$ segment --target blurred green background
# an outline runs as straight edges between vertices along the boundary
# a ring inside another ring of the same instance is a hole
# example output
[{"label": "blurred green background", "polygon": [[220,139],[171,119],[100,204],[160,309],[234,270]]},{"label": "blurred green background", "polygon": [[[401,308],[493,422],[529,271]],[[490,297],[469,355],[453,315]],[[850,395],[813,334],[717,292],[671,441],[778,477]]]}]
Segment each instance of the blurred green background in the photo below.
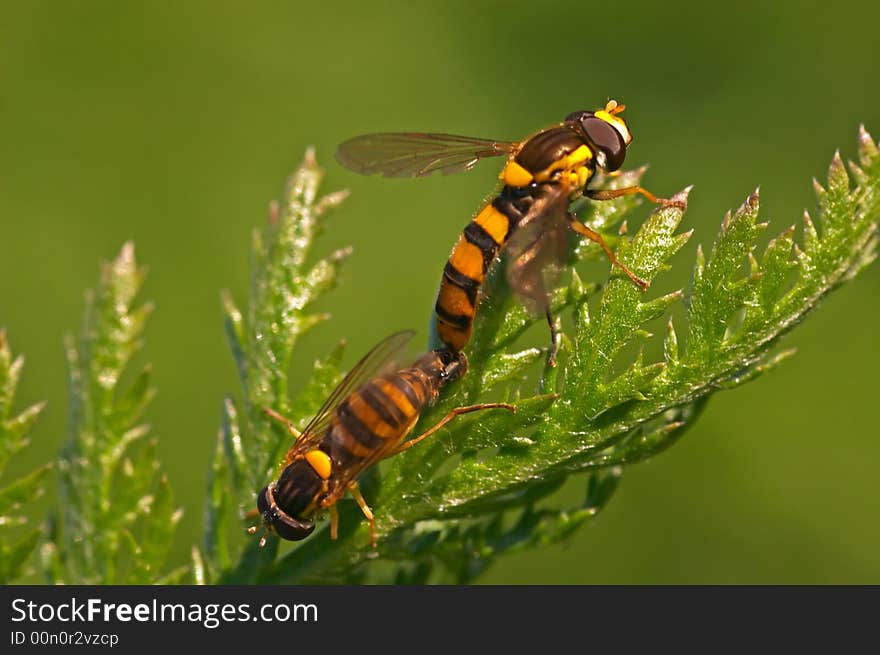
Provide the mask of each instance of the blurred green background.
[{"label": "blurred green background", "polygon": [[[159,456],[186,514],[173,548],[175,563],[182,563],[200,532],[207,460],[218,424],[222,394],[240,391],[222,329],[219,290],[228,287],[241,304],[247,296],[249,232],[266,221],[266,209],[310,143],[327,171],[325,191],[348,186],[354,194],[334,216],[318,250],[355,245],[341,285],[322,304],[334,318],[303,339],[294,359],[292,382],[339,338],[350,340],[349,363],[390,331],[412,325],[425,334],[440,271],[457,234],[495,183],[498,165],[486,162],[469,175],[416,181],[367,179],[342,170],[331,157],[336,142],[365,131],[419,129],[514,139],[612,97],[625,102],[635,138],[627,164],[651,163],[645,185],[662,196],[695,184],[684,226],[697,232],[653,293],[687,284],[697,242],[710,245],[724,212],[761,184],[762,215],[776,234],[815,206],[809,179],[823,176],[835,148],[854,158],[859,122],[880,138],[880,86],[877,82],[879,3],[745,2],[707,8],[702,3],[440,2],[239,3],[214,1],[181,3],[3,2],[0,9],[0,325],[6,325],[13,350],[28,356],[18,403],[50,401],[28,451],[13,460],[11,476],[52,458],[66,435],[66,374],[61,336],[79,328],[83,291],[96,283],[99,260],[110,259],[128,238],[151,271],[142,297],[157,302],[139,363],[152,362],[159,393],[147,416],[160,440]],[[630,469],[606,512],[566,545],[504,558],[481,580],[494,583],[880,583],[880,447],[876,416],[880,267],[876,266],[835,294],[784,342],[800,352],[775,373],[714,398],[696,427],[667,453]],[[566,486],[559,502],[576,500],[581,484]]]}]

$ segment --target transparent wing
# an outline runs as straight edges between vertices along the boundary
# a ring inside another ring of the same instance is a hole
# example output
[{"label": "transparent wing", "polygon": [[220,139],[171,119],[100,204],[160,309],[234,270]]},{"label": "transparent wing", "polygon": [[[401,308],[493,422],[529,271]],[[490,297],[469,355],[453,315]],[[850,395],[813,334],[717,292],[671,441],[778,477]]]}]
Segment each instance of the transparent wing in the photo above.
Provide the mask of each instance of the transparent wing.
[{"label": "transparent wing", "polygon": [[408,330],[394,333],[377,344],[360,360],[352,368],[330,395],[303,431],[300,437],[288,452],[285,459],[285,466],[298,456],[312,449],[323,438],[330,423],[334,409],[348,396],[380,373],[385,366],[390,363],[414,335],[414,331]]},{"label": "transparent wing", "polygon": [[422,177],[438,171],[447,174],[471,170],[481,158],[509,155],[517,144],[501,141],[446,134],[410,132],[394,133],[380,133],[361,135],[348,140],[339,145],[336,151],[336,158],[339,163],[353,171],[367,175],[380,174],[386,177]]},{"label": "transparent wing", "polygon": [[550,295],[558,285],[559,278],[567,260],[569,251],[568,242],[569,235],[567,214],[569,201],[567,192],[561,189],[553,189],[536,200],[505,248],[507,261],[506,274],[510,286],[523,300],[527,308],[533,313],[542,314],[549,308]]}]

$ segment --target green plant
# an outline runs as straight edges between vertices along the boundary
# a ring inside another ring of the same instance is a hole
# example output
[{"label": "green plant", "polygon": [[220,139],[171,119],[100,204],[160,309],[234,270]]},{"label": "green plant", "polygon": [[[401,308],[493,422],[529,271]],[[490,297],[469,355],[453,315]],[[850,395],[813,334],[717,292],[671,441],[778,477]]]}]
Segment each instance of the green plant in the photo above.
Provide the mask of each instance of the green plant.
[{"label": "green plant", "polygon": [[[708,258],[699,248],[690,291],[645,296],[616,272],[600,292],[573,273],[570,284],[554,297],[554,310],[571,314],[572,325],[563,341],[558,369],[543,369],[535,388],[528,388],[528,372],[546,357],[540,349],[516,350],[516,343],[534,320],[513,296],[495,267],[468,352],[471,372],[421,418],[414,435],[454,407],[495,397],[516,402],[519,410],[459,419],[431,440],[389,461],[379,476],[369,476],[364,490],[377,512],[378,550],[369,549],[367,526],[352,503],[343,508],[339,540],[332,542],[321,530],[276,561],[277,539],[260,552],[254,539],[245,542],[235,564],[225,528],[242,529],[241,516],[253,506],[254,492],[270,480],[290,436],[261,416],[261,406],[272,406],[302,427],[338,379],[341,349],[316,364],[314,377],[292,403],[285,394],[286,365],[295,338],[321,318],[306,315],[308,303],[335,280],[337,255],[306,271],[302,261],[327,205],[338,205],[339,195],[317,200],[320,172],[310,155],[295,176],[285,207],[265,246],[255,238],[255,264],[248,322],[227,300],[227,325],[245,389],[246,427],[242,427],[229,399],[213,462],[205,546],[210,580],[271,583],[393,581],[470,581],[500,553],[559,541],[599,512],[614,492],[624,465],[657,454],[679,438],[700,413],[711,393],[755,379],[793,353],[774,350],[777,340],[814,308],[821,297],[859,272],[874,259],[880,204],[880,156],[868,133],[860,131],[859,166],[853,165],[854,189],[838,154],[832,160],[826,189],[816,184],[819,208],[816,224],[805,215],[803,245],[795,243],[793,226],[770,241],[759,260],[754,253],[757,239],[767,224],[758,222],[758,192],[725,218]],[[671,206],[655,210],[632,238],[612,233],[637,201],[625,198],[587,207],[586,221],[618,244],[618,257],[641,277],[652,282],[691,235],[677,231],[684,210]],[[645,362],[641,350],[628,356],[629,350],[650,337],[645,327],[685,301],[685,343],[669,318],[661,361]],[[572,473],[589,472],[584,502],[578,507],[558,510],[542,502]],[[607,181],[613,187],[637,183],[643,171],[633,171]],[[293,254],[288,249],[296,235],[303,247]],[[577,249],[572,263],[593,249]],[[686,203],[687,190],[676,197]]]},{"label": "green plant", "polygon": [[181,580],[189,572],[184,567],[165,577],[160,573],[181,511],[176,509],[167,479],[160,474],[155,452],[156,439],[145,442],[150,427],[138,422],[154,394],[150,379],[151,371],[147,365],[127,389],[119,382],[129,361],[140,348],[143,328],[153,305],[133,305],[145,273],[136,263],[133,243],[126,243],[116,259],[104,265],[96,292],[87,294],[83,331],[78,341],[69,336],[66,343],[70,375],[69,437],[58,462],[60,497],[49,517],[51,537],[42,550],[45,573],[52,583],[73,582],[80,584],[140,584]]},{"label": "green plant", "polygon": [[[832,161],[826,187],[816,185],[819,207],[816,222],[805,216],[801,245],[790,227],[770,241],[759,258],[753,252],[765,224],[758,222],[758,193],[726,217],[708,257],[699,248],[690,290],[642,294],[616,271],[602,288],[584,283],[573,269],[569,283],[554,296],[553,307],[567,322],[557,369],[547,369],[543,350],[517,346],[534,319],[513,296],[497,266],[490,278],[469,349],[470,371],[424,415],[414,435],[457,405],[489,400],[512,400],[519,410],[462,417],[424,443],[369,471],[360,482],[377,515],[378,550],[370,549],[367,525],[352,502],[342,501],[340,538],[333,543],[324,529],[279,556],[279,540],[272,538],[263,550],[245,533],[257,490],[273,477],[290,440],[287,430],[265,417],[263,407],[272,407],[303,427],[341,378],[342,345],[316,363],[310,379],[291,399],[286,375],[298,337],[328,317],[312,310],[313,301],[333,286],[348,248],[310,264],[311,248],[328,215],[345,197],[344,191],[318,197],[321,174],[311,151],[290,180],[283,206],[273,208],[267,232],[254,232],[252,281],[246,317],[225,294],[226,330],[243,386],[242,400],[225,399],[206,494],[203,542],[192,549],[192,564],[164,574],[162,569],[179,515],[141,417],[153,394],[148,366],[129,385],[119,382],[140,341],[151,306],[134,304],[143,276],[130,243],[103,270],[96,293],[89,297],[81,339],[68,341],[71,404],[69,438],[58,463],[60,498],[53,502],[40,558],[45,575],[52,582],[93,583],[156,582],[254,583],[471,581],[500,554],[560,541],[599,512],[614,493],[625,465],[657,454],[678,439],[698,416],[712,393],[750,381],[792,354],[775,346],[831,290],[855,276],[875,258],[880,207],[880,151],[864,129],[859,136],[859,166],[852,165],[853,186],[838,155]],[[653,282],[691,234],[677,231],[684,209],[667,207],[655,210],[630,239],[619,226],[637,201],[625,198],[583,206],[584,219],[617,244],[618,256],[640,276]],[[4,334],[0,332],[0,468],[27,443],[24,436],[43,406],[38,404],[11,418],[11,406],[23,359],[12,359]],[[48,465],[0,490],[0,528],[23,523],[24,504],[41,492]],[[11,543],[0,541],[0,573],[4,582],[20,577],[42,533],[36,528]],[[584,502],[573,508],[555,508],[551,495],[569,475],[584,472],[587,480]],[[642,346],[655,344],[647,328],[666,318],[662,357],[648,362]],[[636,170],[605,181],[610,187],[634,184],[643,173]],[[598,255],[595,248],[583,245],[573,250],[572,263]],[[684,320],[667,318],[682,301]]]},{"label": "green plant", "polygon": [[[42,496],[44,489],[42,482],[52,465],[48,464],[19,479],[0,486],[0,584],[6,584],[22,575],[26,561],[39,542],[41,532],[39,528],[32,528],[16,539],[8,539],[9,533],[28,522],[23,513],[23,508]],[[0,474],[4,470],[9,460],[28,445],[27,434],[44,407],[44,403],[37,403],[16,415],[12,415],[12,407],[16,390],[24,364],[24,356],[19,356],[13,359],[5,331],[0,328]]]}]

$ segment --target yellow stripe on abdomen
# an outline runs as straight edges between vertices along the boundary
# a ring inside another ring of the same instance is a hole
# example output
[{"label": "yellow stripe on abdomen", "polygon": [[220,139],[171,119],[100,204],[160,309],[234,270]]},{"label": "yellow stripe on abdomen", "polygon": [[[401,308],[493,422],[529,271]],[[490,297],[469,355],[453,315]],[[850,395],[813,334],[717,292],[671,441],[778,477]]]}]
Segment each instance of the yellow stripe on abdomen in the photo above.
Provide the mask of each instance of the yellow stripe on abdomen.
[{"label": "yellow stripe on abdomen", "polygon": [[462,234],[459,239],[450,256],[449,262],[462,274],[480,283],[484,280],[483,254],[480,248],[466,240]]},{"label": "yellow stripe on abdomen", "polygon": [[510,222],[507,216],[496,209],[492,204],[487,204],[474,219],[474,222],[484,229],[493,239],[500,247],[505,243],[509,232]]},{"label": "yellow stripe on abdomen", "polygon": [[475,313],[475,307],[471,302],[466,291],[450,282],[444,278],[442,282],[437,302],[448,314],[473,317]]}]

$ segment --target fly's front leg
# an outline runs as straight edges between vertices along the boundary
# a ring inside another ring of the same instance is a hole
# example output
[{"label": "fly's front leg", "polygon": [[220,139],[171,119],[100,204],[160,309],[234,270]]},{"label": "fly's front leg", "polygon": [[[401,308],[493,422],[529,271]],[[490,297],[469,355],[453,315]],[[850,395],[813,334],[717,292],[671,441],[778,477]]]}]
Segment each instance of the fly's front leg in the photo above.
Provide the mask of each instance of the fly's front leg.
[{"label": "fly's front leg", "polygon": [[644,292],[648,287],[650,283],[642,279],[637,276],[616,257],[601,235],[591,229],[577,219],[573,214],[569,213],[568,216],[570,227],[576,232],[584,236],[598,244],[603,250],[611,263],[619,268]]},{"label": "fly's front leg", "polygon": [[516,412],[516,406],[506,403],[486,403],[459,407],[452,410],[433,426],[420,435],[401,444],[386,456],[390,456],[404,451],[410,448],[436,432],[449,422],[459,415],[482,410],[498,408],[507,410],[511,412]]},{"label": "fly's front leg", "polygon": [[584,191],[584,195],[593,200],[608,200],[628,195],[639,194],[646,198],[653,203],[665,207],[676,207],[682,209],[686,208],[685,204],[681,201],[659,198],[649,191],[640,186],[639,185],[617,189],[608,189],[600,190],[596,189]]},{"label": "fly's front leg", "polygon": [[270,408],[264,407],[263,412],[269,417],[285,425],[291,434],[298,441],[302,434],[297,430],[292,421]]}]

